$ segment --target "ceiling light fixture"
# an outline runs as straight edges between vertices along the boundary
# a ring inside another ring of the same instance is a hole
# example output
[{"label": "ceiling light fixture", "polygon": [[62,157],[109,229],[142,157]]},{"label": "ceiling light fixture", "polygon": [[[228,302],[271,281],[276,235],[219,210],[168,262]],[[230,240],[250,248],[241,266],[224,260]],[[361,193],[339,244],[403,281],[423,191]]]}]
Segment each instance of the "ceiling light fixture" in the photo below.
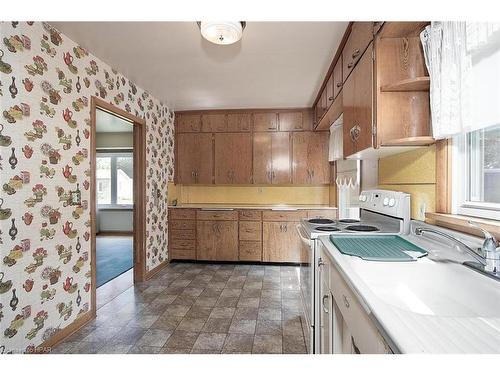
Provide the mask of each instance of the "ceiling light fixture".
[{"label": "ceiling light fixture", "polygon": [[200,21],[202,22],[197,22],[201,32],[202,36],[207,40],[215,44],[222,45],[227,45],[232,44],[240,40],[242,36],[243,31],[246,25],[246,22],[239,21],[235,22],[229,21]]}]

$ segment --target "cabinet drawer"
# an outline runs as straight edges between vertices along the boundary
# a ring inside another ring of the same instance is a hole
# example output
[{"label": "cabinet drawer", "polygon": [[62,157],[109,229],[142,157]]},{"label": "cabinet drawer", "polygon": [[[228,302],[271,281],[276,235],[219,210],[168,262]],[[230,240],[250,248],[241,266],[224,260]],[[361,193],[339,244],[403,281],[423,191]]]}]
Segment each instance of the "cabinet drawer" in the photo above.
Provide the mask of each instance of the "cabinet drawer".
[{"label": "cabinet drawer", "polygon": [[261,222],[244,221],[239,223],[239,237],[240,241],[261,241],[262,229]]},{"label": "cabinet drawer", "polygon": [[170,254],[170,259],[176,259],[191,260],[195,260],[196,258],[196,252],[194,249],[190,250],[176,249],[171,249],[169,250]]},{"label": "cabinet drawer", "polygon": [[262,220],[262,211],[256,210],[240,210],[239,213],[239,220],[242,221],[258,221]]},{"label": "cabinet drawer", "polygon": [[346,283],[336,267],[333,264],[330,268],[330,288],[336,303],[361,353],[370,354],[386,352],[386,346],[384,341],[370,319],[367,313],[354,294]]},{"label": "cabinet drawer", "polygon": [[170,230],[195,230],[196,226],[196,222],[193,220],[177,220],[169,222]]},{"label": "cabinet drawer", "polygon": [[170,248],[172,249],[183,250],[194,250],[196,245],[196,240],[192,239],[188,240],[184,239],[172,239],[170,244]]},{"label": "cabinet drawer", "polygon": [[343,80],[346,81],[350,73],[363,54],[366,48],[373,39],[373,22],[354,22],[352,26],[351,32],[342,53],[343,61],[342,60],[343,68]]},{"label": "cabinet drawer", "polygon": [[238,216],[238,212],[236,211],[218,211],[200,210],[197,214],[197,219],[200,220],[237,220]]},{"label": "cabinet drawer", "polygon": [[183,229],[179,230],[171,230],[170,235],[172,240],[180,239],[183,240],[192,240],[196,239],[196,233],[195,229]]},{"label": "cabinet drawer", "polygon": [[176,131],[179,133],[196,132],[200,131],[201,125],[201,115],[187,115],[179,114],[176,118]]},{"label": "cabinet drawer", "polygon": [[316,210],[308,210],[308,218],[325,218],[335,220],[337,217],[337,210],[335,209],[320,209]]},{"label": "cabinet drawer", "polygon": [[170,221],[171,220],[179,220],[177,219],[184,220],[195,220],[196,216],[196,210],[190,209],[170,209],[169,214]]},{"label": "cabinet drawer", "polygon": [[239,241],[239,260],[244,261],[262,261],[262,242],[244,241]]},{"label": "cabinet drawer", "polygon": [[279,131],[297,131],[304,130],[303,116],[302,112],[284,112],[278,114],[279,118]]},{"label": "cabinet drawer", "polygon": [[263,220],[266,221],[298,221],[302,218],[306,217],[308,213],[302,210],[298,210],[296,211],[264,211],[263,214]]}]

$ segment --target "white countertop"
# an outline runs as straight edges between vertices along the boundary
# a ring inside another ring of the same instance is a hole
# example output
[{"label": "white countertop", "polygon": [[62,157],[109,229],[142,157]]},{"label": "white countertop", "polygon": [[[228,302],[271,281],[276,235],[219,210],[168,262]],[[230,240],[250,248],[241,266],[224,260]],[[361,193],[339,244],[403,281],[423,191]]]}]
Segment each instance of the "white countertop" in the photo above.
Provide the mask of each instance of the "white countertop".
[{"label": "white countertop", "polygon": [[212,204],[201,203],[197,204],[180,204],[175,206],[171,205],[167,207],[172,209],[179,208],[204,209],[241,209],[264,210],[269,210],[267,209],[276,210],[313,210],[320,209],[336,210],[337,208],[332,206],[326,205],[300,205],[278,204]]},{"label": "white countertop", "polygon": [[362,302],[383,335],[394,350],[404,353],[500,353],[500,282],[463,266],[461,262],[469,259],[468,255],[459,251],[454,245],[447,242],[443,244],[429,237],[425,239],[403,236],[429,252],[429,256],[422,258],[415,262],[380,262],[368,261],[342,254],[334,247],[327,236],[320,239],[328,251],[333,262],[344,278]]}]

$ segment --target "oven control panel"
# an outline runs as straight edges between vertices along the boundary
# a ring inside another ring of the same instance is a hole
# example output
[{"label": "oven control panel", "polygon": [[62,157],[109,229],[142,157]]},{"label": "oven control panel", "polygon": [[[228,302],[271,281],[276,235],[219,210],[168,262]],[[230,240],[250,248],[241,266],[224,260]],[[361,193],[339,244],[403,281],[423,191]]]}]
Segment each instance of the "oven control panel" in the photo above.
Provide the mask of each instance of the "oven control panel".
[{"label": "oven control panel", "polygon": [[360,208],[403,219],[409,219],[410,215],[410,195],[406,193],[388,190],[365,190],[367,191],[362,191],[359,197],[359,204]]}]

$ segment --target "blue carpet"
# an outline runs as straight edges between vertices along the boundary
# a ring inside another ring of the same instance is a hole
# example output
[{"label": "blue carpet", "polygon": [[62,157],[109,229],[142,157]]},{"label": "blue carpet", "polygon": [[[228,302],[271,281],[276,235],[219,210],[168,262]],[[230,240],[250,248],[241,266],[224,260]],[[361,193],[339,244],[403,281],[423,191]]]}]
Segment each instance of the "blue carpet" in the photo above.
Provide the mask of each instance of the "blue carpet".
[{"label": "blue carpet", "polygon": [[133,267],[133,237],[109,236],[96,236],[96,276],[97,288],[123,273],[127,271]]}]

